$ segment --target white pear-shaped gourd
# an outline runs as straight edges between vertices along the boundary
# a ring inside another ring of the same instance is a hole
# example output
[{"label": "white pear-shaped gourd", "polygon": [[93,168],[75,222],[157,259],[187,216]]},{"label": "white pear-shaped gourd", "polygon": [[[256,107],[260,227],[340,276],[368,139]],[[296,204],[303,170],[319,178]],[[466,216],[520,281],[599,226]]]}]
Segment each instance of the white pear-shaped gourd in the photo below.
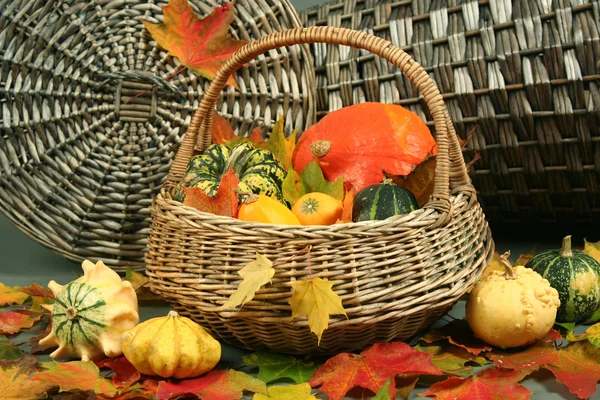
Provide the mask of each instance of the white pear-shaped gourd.
[{"label": "white pear-shaped gourd", "polygon": [[51,312],[52,332],[38,343],[44,346],[59,346],[49,357],[53,358],[80,358],[84,361],[101,359],[106,356],[115,357],[122,354],[120,340],[122,333],[134,327],[139,321],[137,296],[130,282],[122,280],[120,276],[101,261],[94,264],[86,259],[82,264],[83,276],[63,286],[53,280],[47,285],[55,296],[55,304],[43,306]]}]

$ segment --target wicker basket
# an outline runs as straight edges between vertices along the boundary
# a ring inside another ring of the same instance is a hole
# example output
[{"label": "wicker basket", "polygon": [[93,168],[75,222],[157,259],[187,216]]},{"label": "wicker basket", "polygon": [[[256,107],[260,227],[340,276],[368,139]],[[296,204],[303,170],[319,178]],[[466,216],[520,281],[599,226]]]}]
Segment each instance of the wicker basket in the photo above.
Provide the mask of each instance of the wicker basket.
[{"label": "wicker basket", "polygon": [[[476,129],[464,155],[468,162],[478,151],[482,158],[469,170],[484,212],[492,225],[515,223],[539,224],[548,223],[572,224],[576,222],[597,227],[600,221],[600,1],[495,0],[441,1],[419,0],[337,0],[300,12],[304,26],[323,25],[344,27],[367,32],[390,41],[412,55],[437,82],[459,136],[466,138],[470,129]],[[359,50],[337,45],[315,44],[311,46],[315,62],[318,116],[356,102],[377,101],[402,104],[432,122],[422,98],[414,86],[392,65]]]},{"label": "wicker basket", "polygon": [[[142,270],[150,217],[148,207],[164,181],[177,146],[208,84],[206,80],[187,70],[167,81],[169,75],[180,69],[179,61],[157,47],[143,26],[142,19],[159,23],[166,0],[150,2],[139,0],[91,2],[86,0],[53,1],[27,0],[0,0],[0,52],[2,56],[0,72],[0,213],[36,241],[72,260],[101,259],[118,270],[130,266]],[[286,115],[286,130],[303,129],[314,122],[314,75],[307,45],[274,50],[252,62],[239,71],[236,78],[241,90],[229,87],[219,95],[217,110],[230,120],[236,132],[242,135],[263,123],[265,133],[269,132],[278,114]],[[287,0],[240,0],[235,3],[235,19],[229,33],[236,39],[252,40],[278,30],[300,26],[296,12]],[[219,3],[213,0],[189,0],[198,15],[208,15]]]},{"label": "wicker basket", "polygon": [[[226,342],[248,349],[269,348],[283,352],[300,354],[317,353],[327,354],[360,349],[376,342],[407,339],[445,313],[477,280],[492,254],[494,243],[470,182],[454,130],[436,86],[419,64],[389,42],[364,33],[331,27],[313,27],[279,32],[264,37],[247,45],[232,56],[218,73],[196,112],[169,173],[167,181],[151,206],[152,222],[146,259],[151,288],[161,295],[179,311],[192,317]],[[434,193],[423,209],[387,220],[319,226],[274,225],[248,222],[201,212],[172,200],[171,192],[184,173],[198,134],[204,150],[210,143],[213,107],[218,94],[230,74],[246,62],[273,48],[311,42],[337,43],[364,49],[389,60],[400,67],[422,92],[435,120],[436,138],[439,146]],[[348,318],[333,315],[318,347],[315,335],[310,332],[306,318],[292,320],[288,301],[291,296],[291,282],[309,278],[308,261],[314,275],[334,282],[333,289],[341,296]],[[241,283],[238,271],[259,252],[274,262],[281,262],[308,246],[313,246],[311,251],[277,267],[271,284],[259,291],[254,299],[238,311],[224,311],[219,308]]]}]

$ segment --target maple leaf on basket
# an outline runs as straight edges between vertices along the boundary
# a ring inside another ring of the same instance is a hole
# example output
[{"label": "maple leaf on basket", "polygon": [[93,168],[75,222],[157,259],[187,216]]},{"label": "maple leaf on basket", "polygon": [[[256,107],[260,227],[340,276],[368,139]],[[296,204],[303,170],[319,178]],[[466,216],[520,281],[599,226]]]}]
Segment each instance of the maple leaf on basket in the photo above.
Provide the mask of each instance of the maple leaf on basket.
[{"label": "maple leaf on basket", "polygon": [[240,399],[243,395],[243,391],[250,391],[256,393],[267,394],[267,389],[265,383],[243,372],[232,370],[213,370],[197,378],[174,381],[159,381],[158,388],[156,395],[161,399],[174,399],[186,394],[192,394],[202,399],[219,400],[225,400]]},{"label": "maple leaf on basket", "polygon": [[257,378],[265,383],[269,383],[278,379],[287,378],[292,380],[298,384],[308,382],[313,373],[318,369],[319,365],[315,365],[313,362],[300,360],[290,355],[277,354],[264,351],[260,351],[247,355],[243,357],[244,364],[250,366],[255,366],[259,368]]},{"label": "maple leaf on basket", "polygon": [[85,391],[90,390],[97,394],[101,394],[108,397],[117,395],[118,390],[111,381],[101,376],[99,368],[91,361],[72,361],[70,362],[49,362],[39,363],[47,370],[36,373],[31,379],[35,381],[53,385],[59,387],[61,391],[66,391],[81,390]]},{"label": "maple leaf on basket", "polygon": [[[418,375],[424,374],[431,375],[442,375],[441,371],[432,363],[432,355],[427,353],[416,350],[404,342],[377,343],[359,354],[341,353],[331,358],[312,375],[310,382],[312,387],[320,386],[320,390],[326,394],[331,400],[341,400],[350,389],[359,386],[370,390],[375,393],[383,386],[388,378],[393,378],[397,375],[407,374]],[[388,396],[392,399],[396,397],[396,385],[390,385]]]},{"label": "maple leaf on basket", "polygon": [[521,371],[493,368],[486,368],[477,375],[466,378],[452,377],[440,382],[434,383],[429,390],[423,393],[419,393],[419,396],[429,396],[441,400],[459,399],[480,400],[524,400],[529,399],[532,393],[526,388],[517,383],[524,378],[530,371]]},{"label": "maple leaf on basket", "polygon": [[242,306],[249,301],[252,300],[258,290],[266,284],[271,282],[272,277],[274,276],[275,270],[271,261],[263,255],[256,253],[256,260],[248,263],[238,272],[242,279],[236,290],[221,307],[222,308],[227,309],[234,308],[240,305]]},{"label": "maple leaf on basket", "polygon": [[289,301],[292,311],[292,319],[297,317],[304,316],[308,317],[308,322],[311,332],[316,334],[319,344],[323,333],[328,327],[330,315],[346,314],[343,307],[341,298],[332,290],[333,282],[324,280],[318,277],[292,282],[293,294]]},{"label": "maple leaf on basket", "polygon": [[282,191],[285,200],[293,205],[299,198],[308,193],[315,192],[321,192],[329,195],[341,201],[344,197],[344,189],[343,178],[339,178],[333,182],[327,181],[324,177],[320,165],[315,161],[311,161],[303,170],[299,175],[294,169],[290,168],[282,184]]},{"label": "maple leaf on basket", "polygon": [[236,190],[240,181],[231,167],[228,172],[224,174],[219,185],[216,196],[214,198],[205,194],[201,188],[191,188],[183,187],[186,196],[183,204],[194,208],[200,211],[211,213],[217,215],[232,217],[237,217],[238,207],[238,197]]},{"label": "maple leaf on basket", "polygon": [[[215,8],[211,14],[202,19],[196,15],[187,0],[170,0],[168,4],[163,7],[164,23],[156,24],[143,20],[144,25],[158,45],[166,50],[173,56],[177,57],[181,64],[208,79],[212,79],[216,72],[233,53],[247,43],[243,41],[231,39],[228,35],[229,28],[234,19],[234,2]],[[227,84],[237,87],[233,77],[229,77]]]},{"label": "maple leaf on basket", "polygon": [[303,383],[299,384],[286,386],[272,386],[267,389],[267,394],[256,393],[253,398],[253,400],[281,400],[285,399],[290,400],[318,400],[315,396],[311,394],[311,386],[307,383]]}]

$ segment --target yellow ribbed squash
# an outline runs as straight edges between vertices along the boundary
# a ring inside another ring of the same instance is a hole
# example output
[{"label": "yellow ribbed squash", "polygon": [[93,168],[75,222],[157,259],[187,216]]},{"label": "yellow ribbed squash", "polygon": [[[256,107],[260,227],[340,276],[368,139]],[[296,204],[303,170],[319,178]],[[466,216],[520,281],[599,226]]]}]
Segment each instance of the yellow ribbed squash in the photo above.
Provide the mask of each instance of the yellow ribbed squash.
[{"label": "yellow ribbed squash", "polygon": [[158,376],[165,378],[175,378],[179,379],[195,377],[205,373],[213,369],[221,358],[221,344],[198,324],[190,319],[179,315],[176,311],[170,311],[167,316],[149,319],[123,334],[121,338],[121,345],[123,353],[129,362],[142,374]]}]

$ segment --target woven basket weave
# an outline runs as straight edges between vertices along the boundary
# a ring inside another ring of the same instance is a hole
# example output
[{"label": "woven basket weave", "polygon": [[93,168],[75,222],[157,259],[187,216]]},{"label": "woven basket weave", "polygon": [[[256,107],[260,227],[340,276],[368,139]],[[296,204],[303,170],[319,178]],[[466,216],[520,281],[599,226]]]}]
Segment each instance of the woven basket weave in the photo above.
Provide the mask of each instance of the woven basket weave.
[{"label": "woven basket weave", "polygon": [[[142,20],[160,23],[167,0],[151,2],[139,0],[93,2],[85,0],[46,1],[26,0],[0,0],[0,53],[1,57],[0,82],[0,211],[16,226],[38,242],[72,260],[101,259],[118,270],[129,266],[142,269],[149,224],[148,207],[164,181],[174,153],[208,84],[207,80],[187,70],[167,81],[169,75],[180,69],[179,61],[158,48],[143,26]],[[270,51],[240,70],[235,78],[241,90],[229,87],[219,95],[217,110],[229,120],[240,136],[262,123],[264,133],[270,132],[276,115],[285,114],[287,131],[297,128],[300,132],[314,121],[314,74],[306,45]],[[235,3],[235,19],[229,34],[236,39],[252,40],[278,30],[300,26],[298,16],[287,0],[240,0]],[[198,15],[207,16],[219,3],[212,0],[189,0]]]},{"label": "woven basket weave", "polygon": [[[151,288],[171,303],[178,311],[193,318],[226,342],[249,349],[268,348],[289,353],[332,353],[361,349],[375,342],[407,339],[445,313],[477,280],[492,254],[493,243],[489,229],[470,182],[452,124],[435,84],[417,62],[389,42],[364,33],[331,27],[285,30],[266,36],[243,47],[226,62],[213,81],[191,123],[170,171],[167,181],[151,206],[152,222],[146,259]],[[438,151],[434,193],[423,209],[385,220],[320,226],[276,225],[248,222],[201,212],[172,200],[171,191],[182,178],[198,135],[202,150],[209,146],[214,102],[228,76],[244,63],[273,48],[311,42],[337,43],[364,49],[389,60],[400,67],[422,92],[434,119]],[[292,320],[289,304],[292,282],[309,278],[309,259],[313,277],[318,276],[333,282],[333,288],[342,298],[348,318],[332,316],[319,346],[304,317]],[[259,252],[278,264],[309,246],[311,251],[277,267],[271,284],[264,288],[239,311],[219,309],[240,284],[239,270]]]},{"label": "woven basket weave", "polygon": [[[413,56],[437,82],[459,136],[465,139],[473,128],[473,136],[466,149],[465,158],[469,162],[478,151],[482,158],[469,170],[483,209],[490,223],[496,226],[502,223],[581,223],[598,225],[600,221],[600,2],[587,0],[559,1],[537,0],[444,0],[343,0],[321,5],[299,13],[304,26],[323,25],[356,29],[387,39]],[[432,122],[422,98],[414,86],[392,65],[365,52],[339,45],[315,44],[310,47],[315,60],[318,116],[356,102],[375,101],[401,104]]]}]

